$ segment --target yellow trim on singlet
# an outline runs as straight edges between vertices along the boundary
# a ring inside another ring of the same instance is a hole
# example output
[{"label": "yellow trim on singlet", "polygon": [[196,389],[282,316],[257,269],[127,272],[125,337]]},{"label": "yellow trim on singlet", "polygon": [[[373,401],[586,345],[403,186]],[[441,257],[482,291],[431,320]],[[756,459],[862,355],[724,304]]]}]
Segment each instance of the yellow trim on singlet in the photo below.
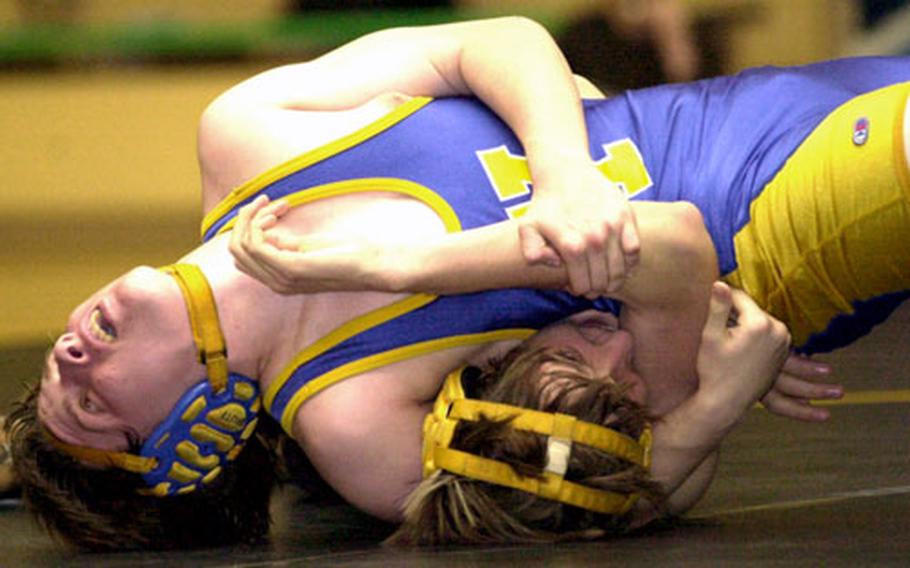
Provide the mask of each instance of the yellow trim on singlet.
[{"label": "yellow trim on singlet", "polygon": [[297,391],[288,402],[280,419],[282,427],[287,433],[292,435],[293,421],[300,406],[311,397],[328,387],[340,381],[377,368],[444,349],[512,339],[522,341],[539,331],[535,329],[515,328],[466,335],[445,337],[411,344],[372,355],[340,366],[308,382]]},{"label": "yellow trim on singlet", "polygon": [[[410,196],[431,208],[441,220],[447,232],[457,232],[461,230],[461,223],[452,206],[430,189],[410,181],[392,178],[369,178],[353,180],[344,180],[302,190],[284,197],[291,206],[295,207],[321,199],[360,192],[389,191]],[[276,395],[293,373],[296,368],[352,336],[428,304],[435,299],[436,295],[416,294],[353,319],[318,340],[299,353],[270,384],[263,397],[263,402],[267,411],[271,412],[272,403]],[[219,231],[229,230],[233,225],[233,219]]]},{"label": "yellow trim on singlet", "polygon": [[417,309],[435,300],[437,296],[426,294],[415,294],[404,299],[371,311],[343,324],[328,334],[322,337],[302,350],[292,359],[269,385],[263,395],[263,406],[270,413],[274,399],[287,381],[299,366],[317,357],[338,344],[364,331]]},{"label": "yellow trim on singlet", "polygon": [[[345,180],[307,188],[290,194],[282,198],[294,207],[322,199],[357,193],[372,192],[386,192],[397,193],[409,196],[423,203],[432,209],[438,216],[448,232],[457,232],[461,230],[461,223],[452,206],[435,192],[425,186],[406,180],[395,178],[363,178],[357,179]],[[233,228],[236,220],[236,216],[223,226],[217,234],[225,232]]]},{"label": "yellow trim on singlet", "polygon": [[429,97],[414,97],[403,103],[382,117],[352,133],[296,157],[268,170],[237,187],[205,215],[201,227],[201,233],[203,237],[212,225],[229,212],[239,203],[250,197],[267,186],[295,172],[357,145],[389,128],[412,114],[433,100]]},{"label": "yellow trim on singlet", "polygon": [[[302,190],[284,197],[292,208],[322,199],[362,192],[388,191],[409,196],[425,204],[438,216],[447,232],[457,232],[462,229],[460,220],[451,205],[427,187],[405,180],[393,178],[367,178],[335,182]],[[270,413],[274,398],[298,366],[326,351],[341,342],[357,334],[408,312],[419,308],[434,300],[437,296],[424,294],[416,294],[358,317],[342,325],[301,351],[270,384],[263,397],[264,406]],[[220,230],[219,234],[232,228],[234,223],[234,218]]]}]

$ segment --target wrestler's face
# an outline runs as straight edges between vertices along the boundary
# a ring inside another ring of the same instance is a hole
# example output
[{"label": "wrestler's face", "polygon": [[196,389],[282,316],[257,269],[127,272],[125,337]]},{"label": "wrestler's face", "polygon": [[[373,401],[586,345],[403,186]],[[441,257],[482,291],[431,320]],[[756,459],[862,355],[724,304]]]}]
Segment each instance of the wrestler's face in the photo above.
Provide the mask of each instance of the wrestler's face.
[{"label": "wrestler's face", "polygon": [[163,420],[185,390],[205,376],[205,368],[195,360],[195,351],[188,317],[178,284],[170,275],[147,267],[139,267],[119,278],[92,296],[73,311],[65,331],[57,340],[49,355],[41,386],[38,404],[39,418],[48,429],[64,442],[103,449],[122,450],[128,447],[128,437],[143,439]]},{"label": "wrestler's face", "polygon": [[528,347],[533,348],[547,347],[563,349],[567,348],[576,351],[592,369],[595,375],[628,386],[627,394],[630,399],[642,405],[647,403],[647,388],[642,378],[632,368],[632,352],[633,338],[627,331],[618,329],[618,319],[611,314],[589,309],[543,329],[528,340]]}]

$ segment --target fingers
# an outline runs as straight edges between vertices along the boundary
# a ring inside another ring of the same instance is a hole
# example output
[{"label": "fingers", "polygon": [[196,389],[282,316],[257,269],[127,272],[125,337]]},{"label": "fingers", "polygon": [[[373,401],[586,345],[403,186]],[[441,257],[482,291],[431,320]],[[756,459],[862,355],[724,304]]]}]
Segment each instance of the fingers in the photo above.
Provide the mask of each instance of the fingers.
[{"label": "fingers", "polygon": [[519,232],[522,254],[526,261],[531,265],[544,265],[552,267],[558,267],[563,264],[558,253],[555,249],[548,245],[545,239],[533,225],[522,223],[519,227]]},{"label": "fingers", "polygon": [[[285,238],[277,238],[273,235],[266,237],[266,231],[275,226],[278,220],[288,209],[288,203],[282,200],[272,202],[265,196],[259,196],[247,205],[241,208],[237,215],[231,237],[229,248],[235,259],[235,265],[243,272],[261,281],[276,291],[282,291],[282,279],[280,271],[284,265],[275,256],[284,251],[294,248]],[[277,241],[281,243],[279,249],[274,248]]]},{"label": "fingers", "polygon": [[627,274],[625,257],[620,240],[623,219],[619,219],[608,219],[605,229],[605,245],[600,256],[606,260],[606,269],[603,277],[600,282],[600,288],[602,293],[614,292],[620,289],[625,282]]},{"label": "fingers", "polygon": [[255,268],[255,264],[251,259],[246,244],[249,237],[251,218],[269,202],[267,196],[259,196],[246,206],[242,207],[239,211],[236,217],[234,227],[232,230],[229,248],[235,259],[235,263],[241,270],[246,271]]},{"label": "fingers", "polygon": [[[606,262],[605,272],[599,273],[591,272],[591,279],[600,295],[608,294],[620,290],[639,262],[640,244],[636,219],[627,203],[623,202],[621,207],[617,208],[612,216],[608,216],[598,233],[594,233],[594,244],[600,245],[595,249],[593,245],[591,250],[597,250]],[[595,262],[591,261],[589,266],[599,266]]]},{"label": "fingers", "polygon": [[796,420],[807,422],[824,422],[830,418],[830,413],[827,409],[811,406],[808,400],[785,396],[773,389],[761,399],[762,405],[769,411],[779,416]]},{"label": "fingers", "polygon": [[782,373],[778,378],[774,385],[774,390],[780,394],[788,397],[809,400],[825,400],[838,399],[843,396],[843,390],[840,385],[828,383],[819,383],[790,375],[786,373]]},{"label": "fingers", "polygon": [[737,318],[737,329],[739,333],[743,333],[755,340],[764,340],[770,347],[774,347],[780,364],[783,364],[791,342],[791,336],[786,326],[781,322],[765,312],[743,291],[736,289],[731,289],[733,308],[736,312]]},{"label": "fingers", "polygon": [[703,341],[708,341],[722,339],[726,334],[727,324],[733,305],[733,299],[730,287],[724,283],[719,281],[714,283],[712,287],[707,319],[703,331]]},{"label": "fingers", "polygon": [[[569,226],[556,226],[540,220],[529,219],[519,227],[523,257],[531,264],[544,264],[555,267],[565,265],[568,282],[567,289],[574,294],[592,299],[617,291],[622,287],[631,271],[638,264],[639,250],[637,229],[635,225],[608,219],[601,224],[585,224],[576,222]],[[627,254],[621,237],[630,232],[633,237],[627,237],[632,243],[631,254]]]},{"label": "fingers", "polygon": [[590,226],[583,240],[585,244],[585,255],[584,264],[587,269],[587,279],[589,283],[589,289],[582,294],[589,299],[594,299],[608,293],[615,283],[617,278],[623,279],[621,267],[616,266],[617,261],[621,263],[622,259],[609,234],[609,227],[600,227]]},{"label": "fingers", "polygon": [[812,401],[841,399],[844,393],[842,386],[833,383],[819,382],[819,378],[830,376],[832,366],[800,355],[791,355],[784,364],[782,371],[771,389],[761,400],[764,407],[772,413],[785,417],[802,421],[819,422],[827,420],[831,414],[827,409],[811,406]]},{"label": "fingers", "polygon": [[637,223],[637,219],[634,215],[630,215],[623,227],[621,239],[622,250],[626,261],[626,270],[631,271],[638,265],[640,257],[640,241]]},{"label": "fingers", "polygon": [[821,378],[830,375],[832,371],[831,365],[810,358],[802,355],[795,354],[791,354],[784,363],[783,372],[793,375],[806,378]]},{"label": "fingers", "polygon": [[575,294],[593,298],[616,292],[623,286],[630,273],[639,262],[640,242],[635,215],[622,189],[608,180],[592,161],[587,168],[571,168],[552,178],[557,180],[556,188],[546,188],[535,183],[535,194],[519,228],[524,258],[531,264],[565,265],[568,284],[565,288]]},{"label": "fingers", "polygon": [[[586,240],[575,226],[558,226],[530,217],[519,228],[524,258],[531,263],[545,262],[549,266],[564,266],[568,281],[567,290],[576,295],[587,295],[593,291]],[[546,250],[552,251],[556,258],[547,255]],[[602,263],[604,259],[597,259]]]}]

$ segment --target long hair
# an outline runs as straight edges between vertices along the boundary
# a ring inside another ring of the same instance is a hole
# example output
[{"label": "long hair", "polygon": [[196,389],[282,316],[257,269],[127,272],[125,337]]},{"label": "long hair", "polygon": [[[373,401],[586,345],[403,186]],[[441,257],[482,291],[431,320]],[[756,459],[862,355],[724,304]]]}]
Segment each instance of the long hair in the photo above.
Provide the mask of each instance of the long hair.
[{"label": "long hair", "polygon": [[15,474],[22,488],[23,500],[42,526],[67,543],[86,550],[169,549],[258,542],[266,537],[269,526],[269,499],[277,480],[275,462],[276,448],[283,435],[275,422],[267,416],[261,416],[256,431],[237,458],[209,487],[185,495],[162,498],[138,495],[135,489],[145,486],[140,475],[117,469],[101,469],[84,465],[53,447],[38,420],[37,405],[39,387],[38,383],[30,386],[5,421],[4,428],[8,436]]},{"label": "long hair", "polygon": [[[530,543],[595,538],[626,531],[629,518],[600,514],[527,493],[464,477],[444,471],[437,471],[419,485],[408,498],[405,507],[405,522],[386,542],[392,545],[431,545],[469,543]],[[606,426],[636,439],[649,421],[645,410],[625,396],[625,388],[606,377],[597,377],[575,351],[548,349],[529,351],[519,347],[472,378],[466,379],[465,388],[469,397],[551,412],[569,414],[585,421]],[[541,479],[546,466],[547,442],[544,436],[511,428],[509,421],[482,419],[476,422],[461,421],[449,447],[509,464],[519,475]],[[594,488],[621,493],[638,493],[657,505],[664,499],[659,487],[642,467],[591,447],[574,444],[565,478]]]}]

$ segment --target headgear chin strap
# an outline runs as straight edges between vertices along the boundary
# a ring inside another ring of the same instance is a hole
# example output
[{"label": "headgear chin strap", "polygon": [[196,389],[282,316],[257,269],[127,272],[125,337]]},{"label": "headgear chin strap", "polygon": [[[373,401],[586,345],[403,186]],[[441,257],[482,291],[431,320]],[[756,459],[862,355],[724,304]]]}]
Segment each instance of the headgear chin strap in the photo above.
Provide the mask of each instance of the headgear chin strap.
[{"label": "headgear chin strap", "polygon": [[172,411],[144,443],[138,455],[72,445],[63,442],[51,434],[50,438],[56,447],[81,461],[106,467],[115,467],[142,474],[148,488],[139,490],[144,494],[159,496],[188,493],[216,478],[226,463],[234,459],[255,429],[260,402],[258,383],[244,376],[228,372],[226,348],[212,291],[204,275],[197,265],[176,264],[161,268],[176,279],[186,303],[192,331],[200,362],[206,366],[206,378],[186,392],[179,400]]},{"label": "headgear chin strap", "polygon": [[[425,419],[423,430],[423,473],[425,478],[440,469],[470,478],[527,492],[538,496],[600,513],[621,515],[627,512],[639,498],[639,494],[623,494],[590,488],[564,479],[573,443],[579,443],[596,448],[646,468],[650,465],[651,431],[647,427],[637,441],[608,428],[579,420],[569,415],[543,412],[510,405],[466,398],[462,382],[463,367],[448,376],[435,402],[433,410]],[[463,420],[476,421],[482,416],[492,420],[509,420],[512,428],[548,436],[547,463],[542,479],[520,476],[509,464],[449,448],[458,423]]]}]

